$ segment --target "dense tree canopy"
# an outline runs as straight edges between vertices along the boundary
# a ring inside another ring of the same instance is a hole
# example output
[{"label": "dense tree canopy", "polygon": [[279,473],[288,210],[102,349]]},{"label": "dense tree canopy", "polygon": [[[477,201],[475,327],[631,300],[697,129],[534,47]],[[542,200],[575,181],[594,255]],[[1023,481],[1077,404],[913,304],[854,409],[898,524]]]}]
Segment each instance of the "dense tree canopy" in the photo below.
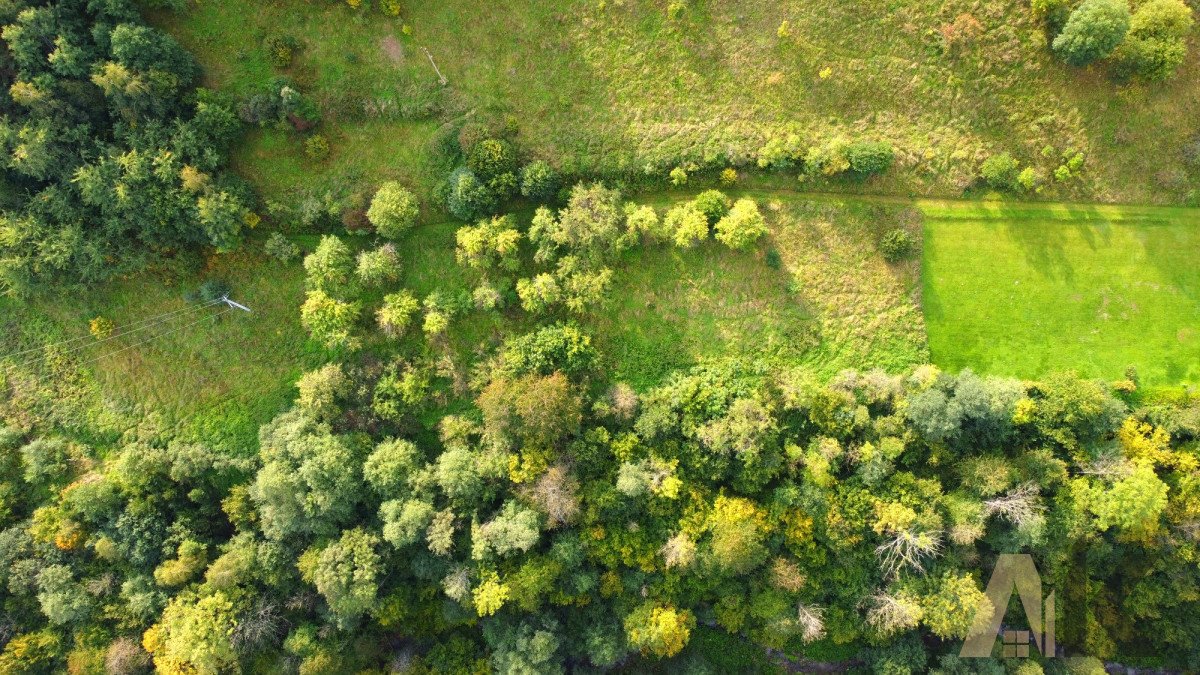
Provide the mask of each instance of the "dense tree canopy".
[{"label": "dense tree canopy", "polygon": [[5,198],[0,207],[0,293],[24,295],[59,280],[92,283],[140,269],[152,260],[175,255],[182,248],[207,245],[226,250],[236,245],[246,224],[252,220],[253,197],[241,182],[224,172],[226,149],[241,128],[229,102],[211,92],[195,89],[199,71],[193,59],[171,37],[144,25],[131,3],[120,0],[102,3],[9,4],[1,17],[5,46],[2,88],[7,94],[0,103],[0,160]]}]

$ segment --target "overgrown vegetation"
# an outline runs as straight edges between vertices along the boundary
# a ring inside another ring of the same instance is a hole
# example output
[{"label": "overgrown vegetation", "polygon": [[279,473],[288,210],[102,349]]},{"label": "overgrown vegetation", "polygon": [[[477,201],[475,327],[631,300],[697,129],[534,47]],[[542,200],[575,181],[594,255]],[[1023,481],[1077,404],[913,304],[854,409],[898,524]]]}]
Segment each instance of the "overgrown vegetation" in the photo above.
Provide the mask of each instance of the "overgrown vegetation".
[{"label": "overgrown vegetation", "polygon": [[[492,135],[512,133],[529,158],[547,162],[563,174],[666,186],[680,176],[714,176],[726,168],[774,167],[814,188],[954,195],[971,185],[986,158],[1005,151],[1043,177],[1041,195],[1116,201],[1181,202],[1189,198],[1194,171],[1181,152],[1200,122],[1191,101],[1199,84],[1192,76],[1165,77],[1189,67],[1196,54],[1186,49],[1189,18],[1180,0],[1133,3],[1125,37],[1099,69],[1082,70],[1063,62],[1052,45],[1077,3],[1035,1],[1032,8],[993,3],[854,3],[836,8],[753,2],[672,3],[673,12],[656,3],[512,2],[501,20],[486,2],[464,0],[438,5],[413,3],[396,19],[337,3],[206,3],[156,18],[199,54],[214,84],[240,94],[260,89],[277,72],[286,72],[327,111],[331,157],[314,163],[287,133],[264,129],[237,153],[237,165],[271,197],[283,201],[357,190],[359,180],[399,179],[431,191],[459,161],[452,140],[463,125],[489,128]],[[259,45],[259,34],[291,34],[304,44],[286,70],[272,67]],[[886,174],[867,181],[825,159],[860,147],[876,166],[893,165]],[[1059,181],[1053,177],[1067,151],[1083,155],[1086,167]],[[442,87],[425,49],[450,83]],[[817,172],[804,169],[809,158],[823,162]],[[1164,77],[1135,74],[1144,67]]]}]

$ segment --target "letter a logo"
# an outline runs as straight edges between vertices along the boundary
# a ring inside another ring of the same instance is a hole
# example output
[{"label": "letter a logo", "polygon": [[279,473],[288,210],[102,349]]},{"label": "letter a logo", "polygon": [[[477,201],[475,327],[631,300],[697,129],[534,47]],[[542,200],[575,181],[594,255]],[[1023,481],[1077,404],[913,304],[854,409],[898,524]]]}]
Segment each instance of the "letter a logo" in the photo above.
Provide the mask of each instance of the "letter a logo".
[{"label": "letter a logo", "polygon": [[1030,632],[1042,656],[1049,658],[1055,657],[1055,596],[1053,592],[1046,598],[1043,611],[1041,580],[1031,556],[1027,554],[1001,554],[986,589],[992,608],[990,617],[982,607],[975,619],[975,628],[964,643],[960,651],[959,657],[990,657],[1014,588],[1018,594],[1031,631],[1004,631],[1002,656],[1006,658],[1028,657]]}]

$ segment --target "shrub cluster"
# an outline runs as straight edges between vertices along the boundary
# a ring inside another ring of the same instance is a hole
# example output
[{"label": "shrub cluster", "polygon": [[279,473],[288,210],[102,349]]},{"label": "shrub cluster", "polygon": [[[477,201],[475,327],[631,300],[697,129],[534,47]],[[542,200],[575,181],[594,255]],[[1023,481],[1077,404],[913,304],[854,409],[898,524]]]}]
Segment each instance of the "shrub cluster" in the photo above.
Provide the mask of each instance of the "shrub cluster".
[{"label": "shrub cluster", "polygon": [[1191,8],[1182,0],[1150,0],[1140,3],[1132,12],[1127,0],[1085,0],[1071,11],[1069,3],[1058,0],[1034,0],[1033,9],[1056,34],[1052,42],[1053,51],[1069,65],[1080,67],[1104,60],[1111,62],[1114,72],[1121,77],[1135,77],[1149,81],[1160,81],[1170,78],[1187,57],[1186,39],[1194,23]]},{"label": "shrub cluster", "polygon": [[536,160],[523,165],[515,144],[481,124],[470,123],[462,127],[451,153],[462,160],[462,164],[453,170],[446,181],[437,190],[439,200],[453,216],[461,220],[470,221],[486,215],[494,215],[501,206],[519,195],[537,201],[545,201],[557,195],[561,185],[561,179],[553,167],[543,160]]}]

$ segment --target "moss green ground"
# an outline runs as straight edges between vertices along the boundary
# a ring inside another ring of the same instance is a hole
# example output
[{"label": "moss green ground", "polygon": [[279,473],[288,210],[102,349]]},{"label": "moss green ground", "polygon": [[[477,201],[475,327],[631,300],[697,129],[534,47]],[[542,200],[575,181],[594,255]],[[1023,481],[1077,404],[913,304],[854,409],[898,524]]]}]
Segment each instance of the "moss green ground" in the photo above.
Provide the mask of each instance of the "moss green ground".
[{"label": "moss green ground", "polygon": [[[1050,196],[1124,202],[1176,202],[1186,196],[1196,175],[1183,161],[1183,148],[1200,126],[1200,78],[1194,77],[1200,50],[1194,49],[1179,78],[1154,86],[1120,85],[1099,69],[1073,70],[1054,59],[1026,4],[952,0],[937,3],[876,0],[842,3],[765,0],[692,0],[672,19],[664,2],[511,0],[501,9],[492,1],[405,2],[400,19],[334,2],[198,0],[180,14],[156,13],[153,17],[199,56],[211,85],[239,95],[264,85],[276,74],[288,74],[321,103],[334,149],[332,158],[317,162],[304,159],[300,143],[275,130],[253,134],[237,154],[236,165],[272,198],[331,184],[396,177],[428,189],[445,171],[429,145],[440,123],[471,117],[513,121],[522,147],[575,173],[651,170],[657,176],[676,164],[721,159],[744,162],[769,138],[795,131],[814,143],[838,135],[888,138],[900,149],[899,168],[867,189],[889,193],[957,194],[970,183],[983,157],[1004,150],[1049,173],[1065,150],[1080,150],[1087,159],[1081,176],[1050,187]],[[272,68],[261,45],[264,35],[290,34],[304,43],[290,68]],[[948,47],[939,32],[965,14],[978,25]],[[425,48],[450,82],[441,89]]]},{"label": "moss green ground", "polygon": [[1084,375],[1118,380],[1133,365],[1144,383],[1157,386],[1200,383],[1200,267],[1196,263],[1200,242],[1200,211],[1181,209],[1122,208],[1075,205],[1038,206],[925,203],[924,305],[932,361],[953,371],[967,366],[982,372],[1033,378],[1051,371],[1072,370]]}]

